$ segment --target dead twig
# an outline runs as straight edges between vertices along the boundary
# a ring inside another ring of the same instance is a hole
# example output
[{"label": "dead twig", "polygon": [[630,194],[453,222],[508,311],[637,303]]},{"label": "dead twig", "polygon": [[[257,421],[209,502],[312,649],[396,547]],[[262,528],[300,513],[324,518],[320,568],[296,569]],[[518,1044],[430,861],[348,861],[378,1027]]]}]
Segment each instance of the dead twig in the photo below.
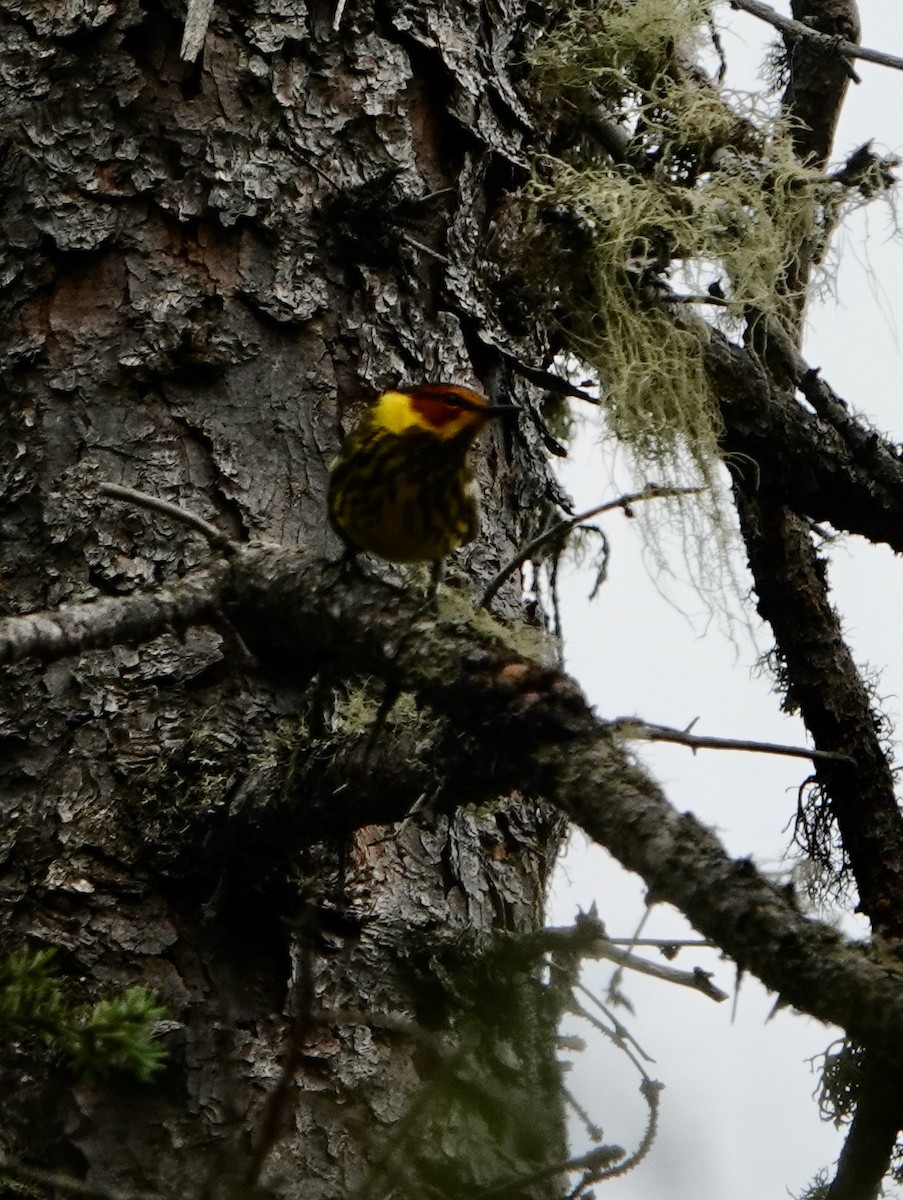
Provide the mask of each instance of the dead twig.
[{"label": "dead twig", "polygon": [[797,757],[818,761],[837,762],[851,764],[855,761],[843,752],[829,751],[744,739],[726,738],[694,734],[691,731],[696,719],[683,730],[649,723],[633,717],[620,717],[606,723],[607,727],[617,735],[639,740],[662,741],[685,745],[695,751],[699,748],[744,751],[782,756]]},{"label": "dead twig", "polygon": [[[589,920],[585,919],[572,927],[547,928],[535,935],[536,944],[551,952],[570,952],[578,954],[581,958],[602,959],[616,963],[620,969],[629,969],[655,978],[699,991],[708,998],[720,1003],[727,998],[727,994],[713,984],[709,973],[697,968],[691,971],[685,971],[637,957],[628,950],[622,950],[603,932],[604,926],[597,921],[598,931],[591,928]],[[631,940],[630,945],[640,944]]]},{"label": "dead twig", "polygon": [[234,550],[236,543],[207,521],[195,514],[181,508],[176,504],[128,487],[105,482],[98,487],[100,494],[168,516],[200,532],[214,548],[222,552]]},{"label": "dead twig", "polygon": [[25,1184],[34,1184],[55,1193],[65,1193],[72,1196],[82,1197],[86,1200],[161,1200],[159,1193],[128,1191],[96,1184],[90,1184],[63,1173],[49,1171],[19,1163],[0,1156],[0,1179],[13,1180]]},{"label": "dead twig", "polygon": [[667,487],[650,484],[641,491],[623,495],[571,517],[561,520],[525,544],[499,571],[486,588],[480,601],[480,607],[487,608],[503,583],[514,571],[523,565],[545,544],[564,538],[575,528],[582,523],[606,512],[620,508],[629,516],[631,504],[662,497],[698,494],[702,489],[698,487]]},{"label": "dead twig", "polygon": [[783,16],[761,0],[729,0],[731,7],[751,14],[794,38],[805,39],[820,45],[827,51],[833,51],[843,58],[854,58],[903,71],[903,58],[880,51],[872,50],[850,41],[821,32],[802,22]]}]

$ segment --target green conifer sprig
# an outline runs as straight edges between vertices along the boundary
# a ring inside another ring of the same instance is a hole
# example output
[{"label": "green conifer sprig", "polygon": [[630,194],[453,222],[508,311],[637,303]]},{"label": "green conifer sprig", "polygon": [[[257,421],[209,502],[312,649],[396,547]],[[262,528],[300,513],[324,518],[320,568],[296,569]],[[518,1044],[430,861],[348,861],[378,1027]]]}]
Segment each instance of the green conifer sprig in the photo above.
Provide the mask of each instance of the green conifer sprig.
[{"label": "green conifer sprig", "polygon": [[58,1056],[80,1079],[97,1079],[120,1070],[147,1082],[163,1067],[165,1052],[154,1036],[154,1027],[166,1014],[152,993],[140,986],[131,987],[114,996],[88,1004],[73,1004],[64,996],[63,983],[55,964],[56,953],[54,949],[19,950],[0,961],[0,1039],[36,1043],[49,1055]]}]

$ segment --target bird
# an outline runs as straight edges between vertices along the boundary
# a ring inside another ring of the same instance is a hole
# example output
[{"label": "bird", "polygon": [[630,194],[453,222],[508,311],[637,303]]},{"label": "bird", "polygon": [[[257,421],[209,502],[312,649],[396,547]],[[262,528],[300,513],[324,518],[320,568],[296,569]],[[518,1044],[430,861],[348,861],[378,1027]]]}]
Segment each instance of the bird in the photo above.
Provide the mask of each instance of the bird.
[{"label": "bird", "polygon": [[476,437],[491,419],[517,411],[516,406],[491,404],[483,395],[467,387],[446,383],[426,383],[381,393],[347,436],[330,468],[327,500],[330,523],[352,554],[364,551],[395,563],[432,562],[436,568],[449,553],[475,539],[479,530],[479,492],[467,454]]}]

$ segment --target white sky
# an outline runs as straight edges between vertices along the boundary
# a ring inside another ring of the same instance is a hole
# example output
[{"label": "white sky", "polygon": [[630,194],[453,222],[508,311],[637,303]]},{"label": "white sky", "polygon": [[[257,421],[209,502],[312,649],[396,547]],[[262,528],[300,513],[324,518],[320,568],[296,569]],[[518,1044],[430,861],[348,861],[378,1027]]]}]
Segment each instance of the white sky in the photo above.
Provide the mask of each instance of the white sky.
[{"label": "white sky", "polygon": [[[812,1094],[818,1080],[806,1060],[826,1049],[836,1032],[786,1010],[768,1020],[774,1001],[755,980],[743,980],[733,1017],[731,1000],[718,1006],[695,992],[631,975],[623,984],[636,1013],[617,1012],[654,1062],[646,1067],[664,1085],[659,1136],[647,1160],[627,1176],[604,1185],[605,1200],[753,1200],[799,1193],[819,1168],[832,1169],[843,1135],[820,1122]],[[652,722],[682,727],[698,716],[697,732],[805,744],[799,723],[782,716],[768,679],[755,671],[756,655],[771,644],[766,632],[733,647],[691,591],[669,589],[680,610],[663,599],[644,563],[643,539],[635,525],[614,513],[602,519],[613,550],[608,579],[595,603],[588,604],[589,574],[573,569],[562,582],[562,597],[568,666],[604,718],[635,713]],[[903,442],[903,406],[900,394],[900,314],[903,310],[903,237],[893,241],[893,214],[880,202],[852,220],[837,243],[842,255],[836,298],[811,308],[805,354],[840,395],[892,437]],[[732,855],[751,854],[764,870],[783,870],[798,787],[807,774],[807,762],[658,745],[643,750],[642,758],[679,810],[688,809],[716,828]],[[898,636],[902,571],[889,552],[849,538],[832,550],[831,585],[858,660],[880,670],[885,710],[899,728],[903,678],[903,637]],[[557,876],[549,922],[565,924],[595,900],[611,936],[630,936],[643,909],[643,884],[578,835]],[[589,1030],[590,1048],[576,1060],[571,1086],[610,1141],[632,1149],[641,1138],[647,1116],[633,1067]],[[903,73],[859,62],[860,86],[851,88],[835,149],[837,159],[872,137],[878,149],[903,153]],[[635,486],[591,433],[578,446],[563,476],[580,509]],[[903,56],[903,5],[880,0],[860,0],[864,45]],[[722,6],[723,40],[730,65],[753,62],[771,32],[753,18]],[[712,970],[724,991],[734,991],[734,969],[711,950],[683,951],[674,966]],[[678,913],[658,907],[643,936],[685,936],[690,932]],[[600,963],[588,969],[585,982],[602,996],[612,969]],[[670,562],[680,571],[683,551],[676,542],[669,549]],[[789,14],[788,0],[777,0],[777,10]],[[755,74],[735,82],[754,87]],[[575,1150],[589,1148],[579,1135]]]}]

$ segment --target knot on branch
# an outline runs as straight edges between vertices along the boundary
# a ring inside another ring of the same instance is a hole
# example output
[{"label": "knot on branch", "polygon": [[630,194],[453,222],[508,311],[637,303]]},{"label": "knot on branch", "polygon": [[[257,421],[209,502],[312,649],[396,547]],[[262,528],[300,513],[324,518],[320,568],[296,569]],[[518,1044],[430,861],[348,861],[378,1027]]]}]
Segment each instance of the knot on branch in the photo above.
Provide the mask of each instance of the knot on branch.
[{"label": "knot on branch", "polygon": [[507,717],[520,727],[552,741],[563,740],[585,733],[591,713],[585,698],[576,683],[556,670],[528,660],[504,658],[487,654],[478,656],[481,661],[465,662],[464,667],[473,675],[479,675],[488,702],[497,707],[496,719],[504,722]]}]

